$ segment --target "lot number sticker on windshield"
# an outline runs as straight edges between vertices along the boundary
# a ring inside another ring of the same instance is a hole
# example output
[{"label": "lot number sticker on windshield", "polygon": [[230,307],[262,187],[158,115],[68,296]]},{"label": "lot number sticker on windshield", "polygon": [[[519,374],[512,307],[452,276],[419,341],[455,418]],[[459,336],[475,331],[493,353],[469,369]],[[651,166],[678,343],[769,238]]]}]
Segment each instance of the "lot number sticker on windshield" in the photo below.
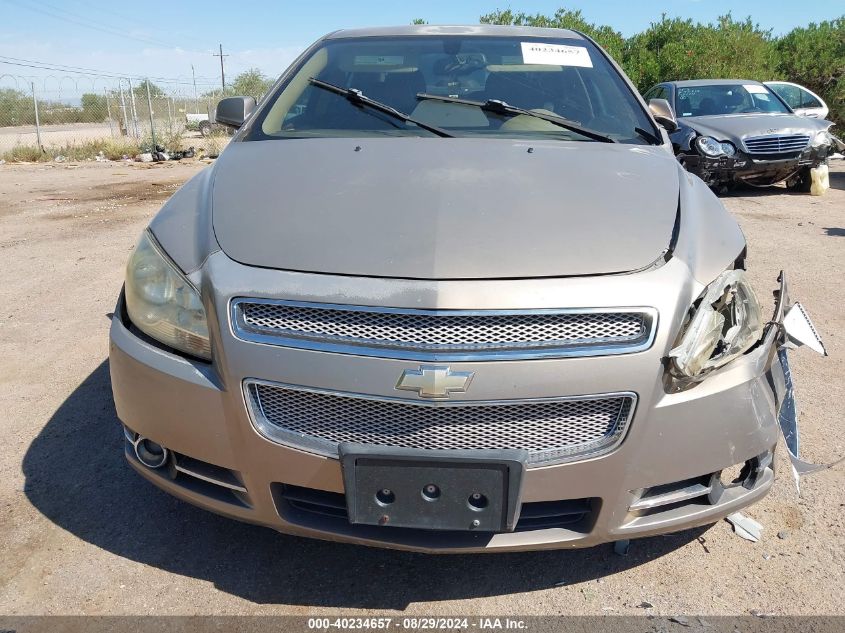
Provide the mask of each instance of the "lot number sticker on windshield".
[{"label": "lot number sticker on windshield", "polygon": [[743,86],[748,93],[753,94],[768,94],[768,90],[764,86],[760,85],[752,84],[744,84]]},{"label": "lot number sticker on windshield", "polygon": [[522,42],[521,45],[524,64],[537,64],[584,67],[592,68],[593,66],[588,50],[584,47],[534,42]]}]

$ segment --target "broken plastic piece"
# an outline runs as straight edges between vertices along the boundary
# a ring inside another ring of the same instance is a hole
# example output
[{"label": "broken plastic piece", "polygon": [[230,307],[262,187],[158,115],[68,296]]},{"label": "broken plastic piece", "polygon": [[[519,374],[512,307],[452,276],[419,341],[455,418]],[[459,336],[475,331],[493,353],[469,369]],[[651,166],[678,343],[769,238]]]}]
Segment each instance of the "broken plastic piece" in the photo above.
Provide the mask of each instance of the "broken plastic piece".
[{"label": "broken plastic piece", "polygon": [[627,556],[630,548],[630,539],[625,539],[614,542],[614,552],[618,555],[623,556]]},{"label": "broken plastic piece", "polygon": [[756,542],[760,539],[763,528],[761,524],[739,512],[736,512],[727,516],[726,520],[732,524],[735,533],[742,538],[752,542]]},{"label": "broken plastic piece", "polygon": [[792,348],[796,348],[804,345],[824,356],[828,356],[826,350],[812,322],[801,304],[796,302],[788,311],[783,321],[783,326],[787,336],[786,346]]},{"label": "broken plastic piece", "polygon": [[810,175],[811,181],[810,194],[814,196],[823,196],[830,187],[829,176],[829,170],[828,165],[824,164],[810,169]]},{"label": "broken plastic piece", "polygon": [[800,496],[800,476],[827,469],[843,461],[844,457],[832,463],[819,465],[806,462],[799,458],[799,446],[798,417],[790,366],[789,367],[787,347],[783,346],[778,349],[778,356],[783,372],[785,387],[785,392],[778,418],[784,442],[788,452],[792,467],[793,477],[798,495]]}]

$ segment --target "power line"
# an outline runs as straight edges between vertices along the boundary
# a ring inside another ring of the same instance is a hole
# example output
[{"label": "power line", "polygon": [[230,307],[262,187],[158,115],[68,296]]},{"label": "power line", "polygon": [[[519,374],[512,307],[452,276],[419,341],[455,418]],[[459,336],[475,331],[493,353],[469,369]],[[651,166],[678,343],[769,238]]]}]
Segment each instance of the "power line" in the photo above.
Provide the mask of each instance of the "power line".
[{"label": "power line", "polygon": [[[162,83],[171,83],[187,85],[193,85],[192,81],[166,77],[123,74],[107,71],[102,71],[88,68],[41,62],[6,56],[0,56],[0,63],[16,66],[36,69],[87,75],[115,79],[131,79],[156,81]],[[204,79],[207,81],[196,81],[200,85],[210,86],[217,85],[211,77],[199,77],[200,80]]]},{"label": "power line", "polygon": [[[59,20],[63,20],[82,27],[109,34],[116,37],[132,39],[141,42],[169,48],[184,48],[155,38],[129,34],[126,30],[111,26],[101,22],[94,21],[89,18],[43,2],[39,3],[44,7],[32,6],[19,1],[5,0],[10,3],[31,11]],[[197,53],[201,51],[190,51]]]}]

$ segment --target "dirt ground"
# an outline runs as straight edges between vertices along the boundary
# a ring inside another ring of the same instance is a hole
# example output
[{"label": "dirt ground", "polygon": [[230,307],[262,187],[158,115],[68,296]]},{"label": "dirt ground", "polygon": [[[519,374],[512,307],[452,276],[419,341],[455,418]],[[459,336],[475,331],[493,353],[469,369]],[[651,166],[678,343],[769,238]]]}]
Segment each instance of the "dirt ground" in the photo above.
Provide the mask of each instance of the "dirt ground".
[{"label": "dirt ground", "polygon": [[[170,194],[204,165],[195,164],[0,165],[0,614],[349,614],[369,609],[425,614],[749,614],[844,614],[845,522],[845,464],[805,479],[798,499],[782,455],[778,458],[779,480],[770,496],[746,512],[766,526],[761,541],[754,545],[735,536],[726,522],[674,535],[635,541],[627,558],[614,555],[610,545],[586,550],[480,556],[427,556],[305,540],[219,518],[171,498],[136,476],[123,461],[121,432],[114,411],[108,378],[107,329],[129,252],[143,227]],[[792,297],[805,303],[831,355],[822,359],[803,349],[792,356],[802,420],[803,453],[810,460],[829,461],[845,453],[845,380],[845,313],[843,309],[845,250],[845,165],[840,160],[831,173],[832,189],[823,197],[787,193],[784,189],[744,191],[723,198],[740,222],[749,240],[749,267],[759,295],[768,297],[780,268],[788,271]]]}]

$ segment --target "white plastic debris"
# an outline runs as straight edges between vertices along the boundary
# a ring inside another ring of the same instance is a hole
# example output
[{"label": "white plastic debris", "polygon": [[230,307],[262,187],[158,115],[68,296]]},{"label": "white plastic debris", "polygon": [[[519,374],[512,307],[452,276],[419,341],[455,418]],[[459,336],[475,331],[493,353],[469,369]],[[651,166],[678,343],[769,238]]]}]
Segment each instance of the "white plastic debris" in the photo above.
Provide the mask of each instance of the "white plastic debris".
[{"label": "white plastic debris", "polygon": [[830,188],[829,175],[829,170],[828,165],[824,164],[810,169],[811,183],[810,193],[814,196],[819,196],[824,195],[826,191]]},{"label": "white plastic debris", "polygon": [[735,533],[742,538],[752,542],[759,542],[763,528],[761,524],[739,512],[726,516],[726,519],[733,527]]},{"label": "white plastic debris", "polygon": [[144,163],[153,162],[153,158],[152,153],[148,152],[144,153],[141,153],[136,156],[136,160]]},{"label": "white plastic debris", "polygon": [[793,347],[806,346],[821,355],[827,356],[826,350],[815,328],[801,303],[796,302],[789,309],[784,319],[783,324],[789,343],[789,347]]}]

